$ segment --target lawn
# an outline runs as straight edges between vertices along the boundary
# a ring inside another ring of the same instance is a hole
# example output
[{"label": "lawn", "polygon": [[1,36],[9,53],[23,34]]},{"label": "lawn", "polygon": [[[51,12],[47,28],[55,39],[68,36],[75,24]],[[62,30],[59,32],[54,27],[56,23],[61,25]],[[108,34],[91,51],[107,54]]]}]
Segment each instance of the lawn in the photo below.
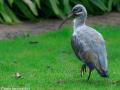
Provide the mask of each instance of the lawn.
[{"label": "lawn", "polygon": [[[1,40],[0,43],[0,87],[11,88],[26,87],[30,89],[31,90],[120,90],[120,26],[115,26],[107,25],[101,26],[97,25],[93,25],[93,27],[99,31],[104,37],[106,41],[107,47],[108,56],[109,64],[109,73],[110,77],[106,79],[99,76],[97,72],[96,71],[92,72],[91,80],[87,81],[87,79],[86,81],[88,74],[87,72],[81,79],[80,74],[80,68],[82,64],[75,56],[71,47],[71,41],[72,27],[67,26],[63,28],[60,30],[53,31],[41,34],[37,36],[23,37],[18,37],[14,39],[6,40]],[[17,79],[15,77],[15,73],[18,72],[22,75],[22,77]]]}]

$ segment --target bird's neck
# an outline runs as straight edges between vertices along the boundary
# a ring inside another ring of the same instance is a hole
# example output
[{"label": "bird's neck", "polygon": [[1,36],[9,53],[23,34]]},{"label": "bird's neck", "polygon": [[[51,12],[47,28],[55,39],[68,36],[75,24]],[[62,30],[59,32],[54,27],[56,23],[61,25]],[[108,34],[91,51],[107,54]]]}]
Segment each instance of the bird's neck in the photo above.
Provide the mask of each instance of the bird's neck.
[{"label": "bird's neck", "polygon": [[80,17],[78,17],[74,19],[74,29],[76,29],[81,26],[85,25],[86,18]]},{"label": "bird's neck", "polygon": [[83,28],[84,28],[86,19],[87,18],[87,14],[82,16],[81,16],[74,19],[74,25],[73,29],[74,27],[73,35],[77,35],[77,32]]}]

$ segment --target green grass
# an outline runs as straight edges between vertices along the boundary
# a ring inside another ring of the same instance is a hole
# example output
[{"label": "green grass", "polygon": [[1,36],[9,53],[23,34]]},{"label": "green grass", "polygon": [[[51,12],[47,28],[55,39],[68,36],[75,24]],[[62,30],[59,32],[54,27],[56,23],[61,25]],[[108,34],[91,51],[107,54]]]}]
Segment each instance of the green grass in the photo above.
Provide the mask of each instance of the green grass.
[{"label": "green grass", "polygon": [[[49,32],[37,36],[25,37],[27,38],[22,37],[14,38],[16,39],[6,40],[1,40],[0,43],[0,87],[14,87],[12,88],[19,87],[27,87],[31,89],[32,90],[119,90],[120,88],[120,36],[120,27],[118,26],[112,26],[108,25],[102,26],[98,26],[94,25],[93,27],[97,29],[100,33],[101,32],[104,37],[106,41],[108,54],[109,64],[109,73],[110,77],[107,79],[100,77],[96,71],[92,72],[91,80],[87,81],[87,79],[86,81],[88,74],[87,72],[81,79],[80,75],[80,68],[82,64],[76,57],[73,52],[71,46],[71,41],[72,27],[65,27],[62,29],[57,31]],[[15,78],[15,74],[16,72],[20,72],[22,76],[21,78],[17,79]],[[37,41],[40,43],[36,44],[32,44],[28,43],[31,41]]]}]

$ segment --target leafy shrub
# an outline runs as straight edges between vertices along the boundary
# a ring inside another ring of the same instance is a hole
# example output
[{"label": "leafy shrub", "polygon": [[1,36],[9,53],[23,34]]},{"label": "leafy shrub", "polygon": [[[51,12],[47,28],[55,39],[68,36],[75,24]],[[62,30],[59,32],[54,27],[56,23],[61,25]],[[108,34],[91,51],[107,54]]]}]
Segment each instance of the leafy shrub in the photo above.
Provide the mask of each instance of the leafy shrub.
[{"label": "leafy shrub", "polygon": [[80,3],[84,5],[86,7],[89,14],[90,15],[94,15],[103,14],[112,11],[113,9],[120,12],[120,0],[0,0],[0,21],[1,23],[5,23],[9,24],[18,23],[22,21],[22,20],[26,20],[35,21],[42,17],[43,18],[62,18],[62,20],[69,11],[70,13],[71,8],[76,4]]}]

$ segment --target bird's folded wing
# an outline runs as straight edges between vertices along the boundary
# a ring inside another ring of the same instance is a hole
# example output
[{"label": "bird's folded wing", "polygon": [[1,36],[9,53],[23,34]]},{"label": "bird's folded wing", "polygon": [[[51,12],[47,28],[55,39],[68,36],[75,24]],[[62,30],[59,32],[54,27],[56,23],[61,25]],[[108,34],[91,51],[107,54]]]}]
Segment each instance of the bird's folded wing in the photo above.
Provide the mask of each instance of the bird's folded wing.
[{"label": "bird's folded wing", "polygon": [[99,40],[101,39],[96,39],[95,41],[95,39],[91,41],[90,46],[92,49],[92,51],[93,49],[96,54],[97,54],[99,63],[101,68],[104,70],[108,69],[107,68],[107,54],[105,45],[105,41],[103,39]]},{"label": "bird's folded wing", "polygon": [[88,44],[84,41],[86,40],[81,40],[75,36],[72,37],[72,43],[71,41],[72,47],[77,57],[82,60],[82,61],[86,63],[91,62],[92,62],[93,59],[96,59],[96,53],[94,53],[94,52],[90,46],[88,46]]}]

